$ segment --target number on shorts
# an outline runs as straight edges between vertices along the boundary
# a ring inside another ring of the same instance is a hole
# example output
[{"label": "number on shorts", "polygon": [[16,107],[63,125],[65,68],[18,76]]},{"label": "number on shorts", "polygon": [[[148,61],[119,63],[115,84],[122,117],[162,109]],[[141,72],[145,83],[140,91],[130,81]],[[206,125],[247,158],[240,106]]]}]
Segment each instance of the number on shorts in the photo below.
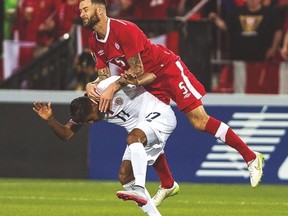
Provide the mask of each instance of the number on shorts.
[{"label": "number on shorts", "polygon": [[160,116],[161,114],[158,112],[152,112],[150,113],[145,117],[147,121],[151,122],[152,120]]},{"label": "number on shorts", "polygon": [[188,93],[188,91],[185,85],[184,86],[184,82],[180,82],[179,84],[179,88],[184,92],[182,94],[184,95]]}]

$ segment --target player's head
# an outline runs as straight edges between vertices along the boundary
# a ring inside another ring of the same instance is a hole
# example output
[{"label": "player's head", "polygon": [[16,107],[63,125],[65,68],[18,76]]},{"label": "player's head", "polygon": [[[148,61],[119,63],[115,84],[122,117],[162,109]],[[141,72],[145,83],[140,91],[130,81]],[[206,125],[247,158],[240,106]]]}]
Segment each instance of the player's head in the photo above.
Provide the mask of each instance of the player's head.
[{"label": "player's head", "polygon": [[92,28],[103,19],[106,18],[106,10],[107,4],[106,0],[80,0],[79,6],[80,16],[83,22],[83,24],[85,27]]},{"label": "player's head", "polygon": [[91,100],[87,97],[86,96],[82,96],[75,99],[70,103],[70,112],[71,118],[74,122],[79,123],[87,123],[92,124],[95,122],[101,121],[103,118],[104,114],[99,112],[98,107],[98,103],[96,103]]},{"label": "player's head", "polygon": [[108,5],[106,0],[91,0],[92,3],[97,4],[101,4],[105,6],[106,8]]}]

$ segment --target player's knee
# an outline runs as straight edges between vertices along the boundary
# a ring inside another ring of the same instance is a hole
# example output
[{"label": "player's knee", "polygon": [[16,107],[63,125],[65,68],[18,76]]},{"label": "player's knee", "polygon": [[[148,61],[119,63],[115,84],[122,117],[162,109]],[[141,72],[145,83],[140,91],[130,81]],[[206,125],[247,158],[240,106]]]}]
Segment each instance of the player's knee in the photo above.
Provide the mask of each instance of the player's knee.
[{"label": "player's knee", "polygon": [[127,144],[131,144],[137,142],[138,137],[136,135],[132,134],[128,134],[127,139],[126,137]]},{"label": "player's knee", "polygon": [[126,140],[128,145],[129,145],[133,143],[139,142],[141,143],[145,143],[146,141],[146,137],[145,133],[141,130],[136,128],[137,129],[133,129],[128,135]]},{"label": "player's knee", "polygon": [[209,116],[207,115],[187,115],[189,119],[189,121],[193,126],[196,130],[204,131],[209,118]]}]

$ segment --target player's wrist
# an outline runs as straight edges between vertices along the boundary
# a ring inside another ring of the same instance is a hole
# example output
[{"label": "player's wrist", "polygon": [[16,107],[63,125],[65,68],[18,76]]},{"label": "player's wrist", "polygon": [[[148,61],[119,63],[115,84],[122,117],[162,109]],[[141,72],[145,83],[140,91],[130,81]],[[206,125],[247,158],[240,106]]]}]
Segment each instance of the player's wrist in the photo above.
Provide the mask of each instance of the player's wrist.
[{"label": "player's wrist", "polygon": [[53,116],[54,115],[52,115],[48,117],[47,120],[48,124],[54,121],[55,120]]}]

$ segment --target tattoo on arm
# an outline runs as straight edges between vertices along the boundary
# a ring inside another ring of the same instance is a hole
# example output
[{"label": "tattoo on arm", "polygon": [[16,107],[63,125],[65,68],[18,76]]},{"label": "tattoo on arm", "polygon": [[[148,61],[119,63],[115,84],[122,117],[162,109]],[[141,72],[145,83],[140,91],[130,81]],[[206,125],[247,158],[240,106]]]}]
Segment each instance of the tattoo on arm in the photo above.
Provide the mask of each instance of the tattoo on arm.
[{"label": "tattoo on arm", "polygon": [[97,70],[99,79],[99,81],[103,80],[111,76],[111,75],[110,71],[108,67],[105,67],[105,68]]},{"label": "tattoo on arm", "polygon": [[130,66],[130,69],[129,67],[128,72],[138,76],[144,73],[144,70],[140,54],[138,52],[138,54],[133,57],[132,57],[128,59],[127,60],[127,61]]}]

